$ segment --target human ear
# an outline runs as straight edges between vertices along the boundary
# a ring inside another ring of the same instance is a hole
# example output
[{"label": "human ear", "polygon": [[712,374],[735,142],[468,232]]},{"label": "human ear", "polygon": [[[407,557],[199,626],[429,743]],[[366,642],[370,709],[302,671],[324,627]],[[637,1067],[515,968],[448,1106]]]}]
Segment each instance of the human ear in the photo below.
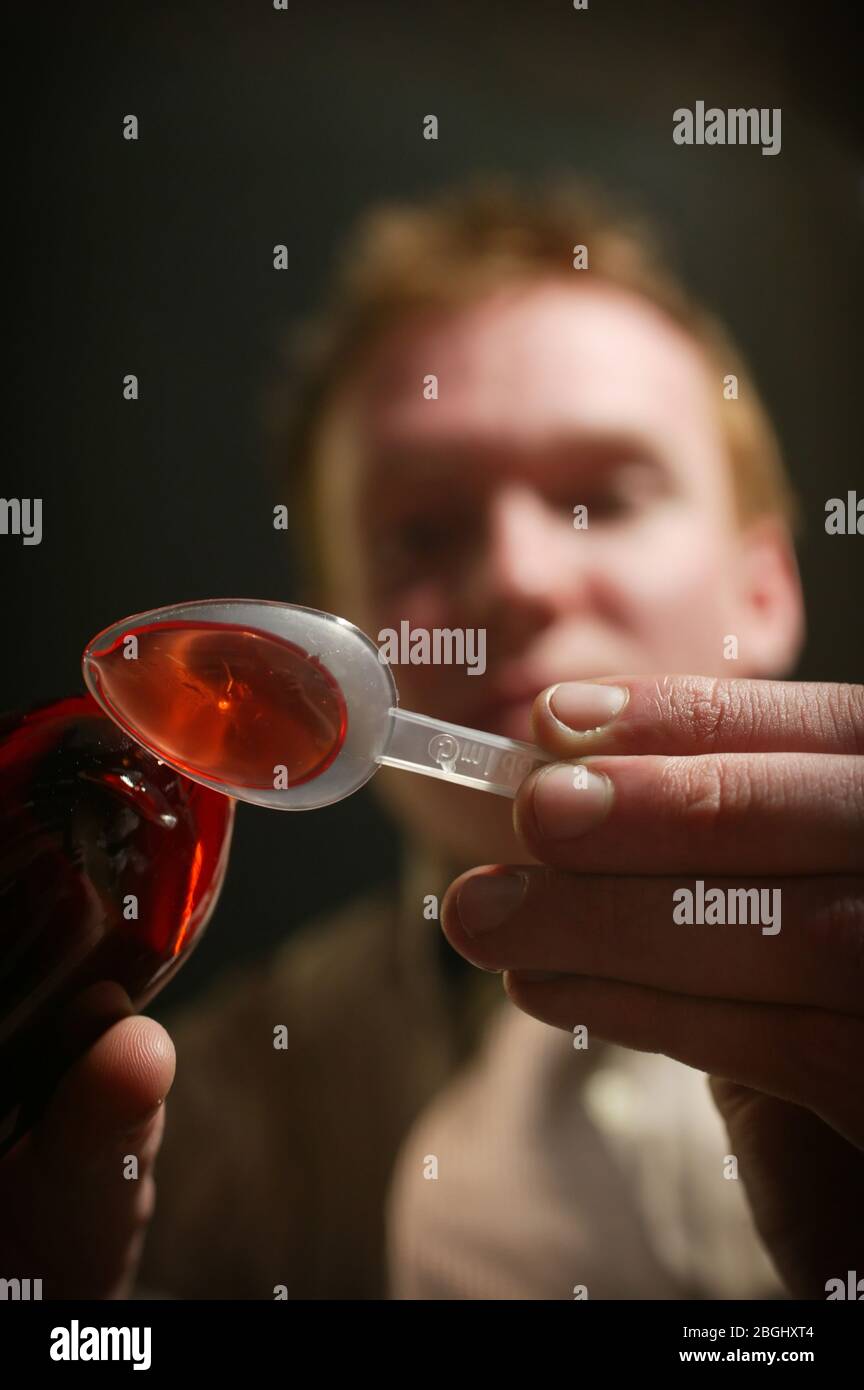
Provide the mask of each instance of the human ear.
[{"label": "human ear", "polygon": [[760,517],[744,525],[739,544],[737,598],[739,608],[738,633],[742,658],[746,652],[749,671],[754,677],[771,678],[788,674],[796,663],[803,644],[805,629],[804,604],[799,571],[794,548],[788,528],[779,517]]}]

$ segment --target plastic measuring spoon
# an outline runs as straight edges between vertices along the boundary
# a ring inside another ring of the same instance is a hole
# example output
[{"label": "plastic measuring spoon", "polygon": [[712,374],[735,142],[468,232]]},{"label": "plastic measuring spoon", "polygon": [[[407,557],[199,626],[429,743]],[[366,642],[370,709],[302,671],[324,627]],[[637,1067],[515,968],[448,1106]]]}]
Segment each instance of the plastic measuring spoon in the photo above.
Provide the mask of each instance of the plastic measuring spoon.
[{"label": "plastic measuring spoon", "polygon": [[192,779],[234,798],[281,810],[307,810],[335,803],[363,786],[383,764],[513,798],[525,775],[551,758],[534,745],[400,710],[392,669],[380,659],[377,645],[350,621],[316,609],[267,600],[213,599],[183,603],[133,615],[100,632],[88,645],[81,660],[86,685],[106,714],[152,754]]}]

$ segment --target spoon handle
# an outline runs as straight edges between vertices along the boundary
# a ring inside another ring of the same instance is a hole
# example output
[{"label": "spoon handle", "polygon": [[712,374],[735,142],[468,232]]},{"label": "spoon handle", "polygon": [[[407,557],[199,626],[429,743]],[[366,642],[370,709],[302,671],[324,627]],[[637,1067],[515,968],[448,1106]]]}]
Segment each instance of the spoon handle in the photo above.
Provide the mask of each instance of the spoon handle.
[{"label": "spoon handle", "polygon": [[534,745],[471,729],[393,707],[390,711],[391,723],[390,736],[384,751],[375,759],[378,763],[444,779],[477,789],[513,798],[520,784],[530,771],[553,758]]}]

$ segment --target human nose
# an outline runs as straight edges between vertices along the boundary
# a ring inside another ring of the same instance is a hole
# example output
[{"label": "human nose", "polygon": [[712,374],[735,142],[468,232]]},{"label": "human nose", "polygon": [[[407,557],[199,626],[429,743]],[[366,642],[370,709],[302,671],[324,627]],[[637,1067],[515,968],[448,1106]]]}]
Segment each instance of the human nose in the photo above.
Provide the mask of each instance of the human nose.
[{"label": "human nose", "polygon": [[509,485],[498,492],[489,504],[482,555],[479,559],[479,572],[474,577],[474,593],[488,602],[499,601],[511,608],[521,603],[555,608],[566,598],[568,606],[572,606],[581,568],[574,549],[581,534],[574,531],[571,516],[552,506],[533,489],[522,485]]}]

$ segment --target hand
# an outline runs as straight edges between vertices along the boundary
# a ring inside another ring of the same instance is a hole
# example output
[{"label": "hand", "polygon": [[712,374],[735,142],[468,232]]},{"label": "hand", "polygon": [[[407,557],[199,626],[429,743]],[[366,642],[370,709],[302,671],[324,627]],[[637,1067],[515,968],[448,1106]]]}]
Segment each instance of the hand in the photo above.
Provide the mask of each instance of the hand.
[{"label": "hand", "polygon": [[[711,1074],[712,1093],[724,1116],[759,1231],[793,1295],[826,1298],[826,1280],[864,1272],[864,687],[684,677],[618,679],[628,695],[622,711],[610,718],[610,695],[591,696],[597,686],[566,684],[539,695],[533,710],[536,741],[562,762],[534,772],[521,785],[514,806],[515,831],[542,867],[474,869],[451,884],[442,906],[442,925],[452,945],[475,964],[504,971],[505,990],[518,1008],[556,1027],[586,1026],[590,1035],[640,1050],[659,1052]],[[683,888],[698,893],[696,883],[724,890],[760,888],[760,923],[686,924]],[[549,696],[559,716],[590,732],[575,732],[554,718]]]},{"label": "hand", "polygon": [[[107,986],[114,996],[111,1012],[128,1014],[113,1024],[65,1074],[35,1127],[0,1161],[0,1267],[4,1278],[42,1278],[42,1299],[113,1299],[126,1297],[131,1290],[147,1225],[154,1209],[155,1189],[152,1168],[165,1125],[163,1100],[173,1081],[175,1060],[172,1039],[156,1020],[134,1015],[128,998],[115,986]],[[126,1155],[138,1156],[138,1179],[125,1177]]]}]

